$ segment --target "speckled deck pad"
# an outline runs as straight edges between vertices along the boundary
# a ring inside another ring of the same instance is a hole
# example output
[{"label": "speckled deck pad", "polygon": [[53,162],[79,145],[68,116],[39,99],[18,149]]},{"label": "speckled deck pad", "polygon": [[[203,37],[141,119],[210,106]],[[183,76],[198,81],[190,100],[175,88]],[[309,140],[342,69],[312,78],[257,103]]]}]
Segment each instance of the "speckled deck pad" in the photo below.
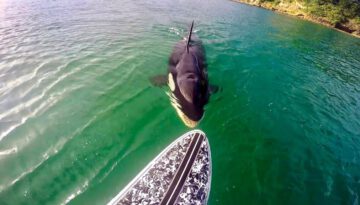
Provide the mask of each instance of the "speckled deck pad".
[{"label": "speckled deck pad", "polygon": [[[180,140],[173,145],[154,162],[146,172],[129,187],[126,192],[120,195],[116,200],[108,204],[135,205],[139,204],[144,205],[156,205],[160,203],[164,196],[184,157],[192,139],[196,132],[192,131],[182,136]],[[201,145],[199,152],[195,159],[194,164],[185,183],[175,204],[179,204],[183,205],[188,204],[206,204],[210,190],[211,172],[211,157],[207,139],[205,137]]]},{"label": "speckled deck pad", "polygon": [[200,149],[192,168],[181,192],[177,199],[175,204],[182,205],[198,205],[207,204],[208,196],[210,192],[211,176],[211,159],[210,152],[208,144],[206,137],[202,143],[202,144]]}]

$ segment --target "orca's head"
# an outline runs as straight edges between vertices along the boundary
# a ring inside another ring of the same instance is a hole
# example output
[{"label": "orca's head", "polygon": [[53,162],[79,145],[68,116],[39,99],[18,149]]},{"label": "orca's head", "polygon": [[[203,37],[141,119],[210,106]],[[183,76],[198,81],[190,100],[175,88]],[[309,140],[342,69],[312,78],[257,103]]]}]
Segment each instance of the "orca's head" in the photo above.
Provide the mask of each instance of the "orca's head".
[{"label": "orca's head", "polygon": [[209,95],[208,92],[208,85],[207,81],[199,71],[197,64],[193,58],[190,59],[186,57],[183,57],[177,66],[178,73],[169,73],[168,82],[171,92],[169,95],[172,103],[181,119],[187,126],[192,128],[196,126],[203,116],[204,112],[204,107],[208,100]]}]

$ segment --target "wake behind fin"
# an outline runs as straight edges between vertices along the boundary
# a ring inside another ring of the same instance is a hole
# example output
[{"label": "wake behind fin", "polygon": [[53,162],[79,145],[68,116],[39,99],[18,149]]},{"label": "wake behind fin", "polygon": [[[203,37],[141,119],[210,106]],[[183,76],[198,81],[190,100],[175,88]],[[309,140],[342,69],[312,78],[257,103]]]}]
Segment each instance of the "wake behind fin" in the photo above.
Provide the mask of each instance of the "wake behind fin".
[{"label": "wake behind fin", "polygon": [[189,53],[189,47],[191,39],[192,32],[194,21],[192,21],[192,22],[189,33],[186,46],[187,53]]}]

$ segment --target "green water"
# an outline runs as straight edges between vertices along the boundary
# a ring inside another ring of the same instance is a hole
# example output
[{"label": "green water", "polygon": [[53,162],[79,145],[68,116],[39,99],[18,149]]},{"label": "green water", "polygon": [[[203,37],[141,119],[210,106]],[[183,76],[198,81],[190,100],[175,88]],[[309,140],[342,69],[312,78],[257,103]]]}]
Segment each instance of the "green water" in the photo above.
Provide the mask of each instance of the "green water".
[{"label": "green water", "polygon": [[207,54],[210,82],[222,86],[222,91],[212,96],[204,117],[198,127],[207,133],[211,146],[213,161],[212,187],[209,204],[359,204],[360,188],[360,39],[317,25],[273,12],[228,1],[212,0],[207,1],[193,0],[172,1],[168,0],[83,1],[5,0],[0,2],[0,204],[106,204],[154,157],[173,140],[188,130],[177,116],[168,99],[165,88],[151,87],[148,77],[166,72],[168,58],[173,45],[186,34],[189,23],[195,19],[195,32],[203,41]]}]

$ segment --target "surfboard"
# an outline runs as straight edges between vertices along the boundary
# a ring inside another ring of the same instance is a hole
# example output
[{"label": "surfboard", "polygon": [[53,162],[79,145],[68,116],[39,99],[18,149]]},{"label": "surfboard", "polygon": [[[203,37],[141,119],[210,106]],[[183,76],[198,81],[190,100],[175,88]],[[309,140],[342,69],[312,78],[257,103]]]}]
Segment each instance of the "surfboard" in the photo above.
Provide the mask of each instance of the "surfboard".
[{"label": "surfboard", "polygon": [[211,186],[211,155],[209,142],[204,132],[200,130],[194,130],[184,134],[178,138],[168,146],[140,172],[134,179],[111,200],[107,205],[112,205],[157,204],[161,205],[186,204],[207,204]]}]

